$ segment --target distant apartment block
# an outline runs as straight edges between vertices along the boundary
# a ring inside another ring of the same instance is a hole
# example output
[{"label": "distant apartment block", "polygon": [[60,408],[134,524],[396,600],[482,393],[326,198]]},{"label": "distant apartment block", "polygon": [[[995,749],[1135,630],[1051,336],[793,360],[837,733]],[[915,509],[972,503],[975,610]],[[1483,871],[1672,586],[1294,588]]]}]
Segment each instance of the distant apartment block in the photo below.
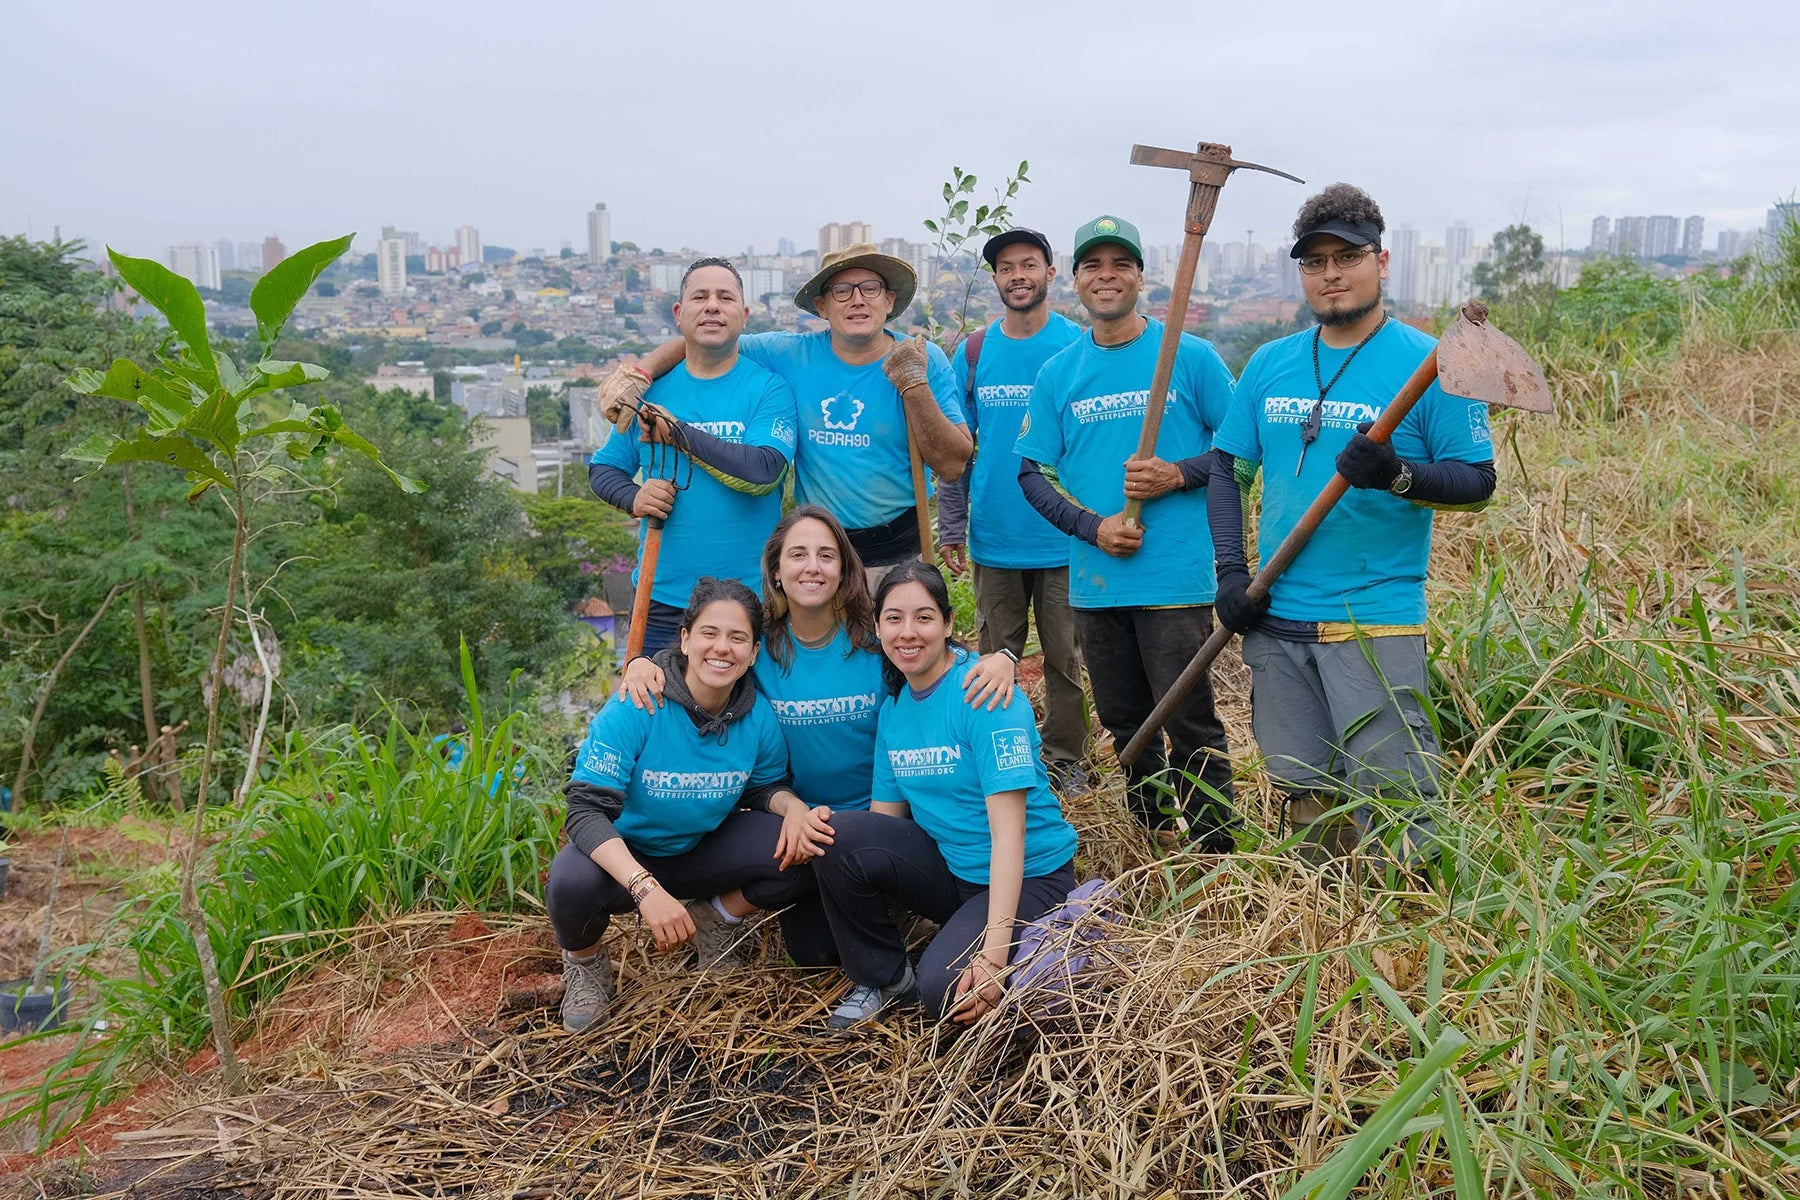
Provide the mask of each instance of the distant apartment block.
[{"label": "distant apartment block", "polygon": [[263,246],[255,242],[235,243],[234,269],[243,271],[258,272],[263,270]]},{"label": "distant apartment block", "polygon": [[217,291],[221,286],[219,256],[216,246],[196,243],[172,246],[167,251],[166,264],[176,274],[188,279],[198,287]]},{"label": "distant apartment block", "polygon": [[404,242],[404,252],[406,256],[417,257],[423,254],[424,242],[419,232],[399,230],[392,226],[384,226],[382,230],[382,240],[397,238]]},{"label": "distant apartment block", "polygon": [[272,269],[287,257],[287,251],[278,236],[270,235],[263,240],[261,256],[262,270],[266,272]]},{"label": "distant apartment block", "polygon": [[649,286],[652,291],[672,295],[678,292],[682,276],[685,270],[684,265],[673,263],[657,263],[650,266],[648,272]]},{"label": "distant apartment block", "polygon": [[613,238],[610,214],[604,203],[597,202],[593,209],[586,214],[588,245],[588,258],[590,265],[598,266],[604,263],[610,255]]},{"label": "distant apartment block", "polygon": [[820,257],[854,244],[874,242],[872,228],[867,222],[828,223],[820,228],[818,245]]},{"label": "distant apartment block", "polygon": [[478,229],[474,225],[465,225],[458,226],[455,232],[455,247],[461,264],[479,266],[482,262],[482,245]]},{"label": "distant apartment block", "polygon": [[1704,249],[1705,221],[1701,215],[1691,215],[1684,221],[1681,252],[1684,257],[1692,259],[1701,257]]},{"label": "distant apartment block", "polygon": [[1768,210],[1765,232],[1771,239],[1777,237],[1790,225],[1800,224],[1800,202],[1789,201],[1777,204]]},{"label": "distant apartment block", "polygon": [[1611,254],[1613,247],[1611,221],[1607,216],[1597,216],[1593,219],[1588,249],[1592,254]]},{"label": "distant apartment block", "polygon": [[400,295],[407,287],[406,244],[403,238],[385,237],[378,244],[377,259],[378,284],[382,294],[388,296]]},{"label": "distant apartment block", "polygon": [[1644,257],[1657,258],[1678,254],[1680,248],[1681,226],[1679,220],[1672,215],[1654,215],[1646,218]]}]

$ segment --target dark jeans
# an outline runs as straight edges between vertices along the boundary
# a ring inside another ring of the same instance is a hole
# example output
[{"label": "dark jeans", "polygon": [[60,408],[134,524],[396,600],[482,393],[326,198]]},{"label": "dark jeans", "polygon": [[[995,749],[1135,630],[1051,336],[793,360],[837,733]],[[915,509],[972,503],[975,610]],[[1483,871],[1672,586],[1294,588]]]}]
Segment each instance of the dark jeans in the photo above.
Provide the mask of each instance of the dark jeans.
[{"label": "dark jeans", "polygon": [[[1214,625],[1211,605],[1172,608],[1129,607],[1074,610],[1099,720],[1112,736],[1116,750],[1122,750],[1210,634]],[[1232,804],[1232,771],[1225,728],[1217,714],[1209,672],[1166,722],[1167,749],[1159,736],[1127,770],[1129,803],[1140,820],[1153,830],[1174,824],[1163,811],[1170,793],[1196,835],[1238,824]],[[1225,799],[1217,803],[1192,781],[1196,776]]]},{"label": "dark jeans", "polygon": [[[845,974],[856,984],[881,988],[895,985],[905,970],[906,943],[887,906],[890,898],[942,927],[922,954],[916,974],[925,1010],[937,1017],[952,1003],[955,980],[979,948],[987,922],[988,887],[955,877],[932,838],[914,821],[862,810],[833,813],[834,845],[813,864]],[[1013,935],[1015,947],[1026,925],[1062,904],[1075,885],[1072,860],[1050,874],[1023,879]]]},{"label": "dark jeans", "polygon": [[[770,813],[737,810],[687,853],[663,858],[632,851],[669,894],[681,900],[709,898],[741,887],[747,901],[764,910],[787,909],[780,919],[789,954],[801,966],[833,965],[838,959],[810,864],[779,870],[774,854],[782,819]],[[545,889],[545,903],[558,945],[568,950],[583,950],[599,941],[607,929],[611,915],[635,910],[629,892],[574,845],[565,845],[552,861]]]},{"label": "dark jeans", "polygon": [[1068,596],[1068,567],[1017,569],[986,567],[976,562],[972,567],[978,614],[978,649],[984,656],[1004,648],[1023,656],[1031,614],[1036,618],[1044,665],[1045,711],[1040,727],[1044,759],[1051,762],[1079,762],[1085,758],[1088,746],[1088,725],[1076,628]]},{"label": "dark jeans", "polygon": [[642,654],[652,656],[665,647],[677,643],[680,624],[684,609],[652,601],[646,620],[645,639]]}]

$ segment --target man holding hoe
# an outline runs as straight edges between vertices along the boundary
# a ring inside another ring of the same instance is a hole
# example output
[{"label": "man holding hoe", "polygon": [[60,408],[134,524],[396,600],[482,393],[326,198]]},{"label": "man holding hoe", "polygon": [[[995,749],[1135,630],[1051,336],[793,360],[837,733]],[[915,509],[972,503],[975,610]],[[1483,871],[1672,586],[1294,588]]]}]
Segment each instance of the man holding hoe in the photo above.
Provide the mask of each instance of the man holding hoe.
[{"label": "man holding hoe", "polygon": [[[923,499],[923,475],[913,473],[908,436],[923,461],[945,479],[959,478],[973,449],[946,356],[922,338],[903,340],[886,329],[887,320],[908,307],[918,286],[911,266],[866,244],[856,244],[825,256],[817,273],[795,294],[796,307],[827,322],[827,330],[799,334],[775,332],[746,336],[738,343],[743,356],[784,378],[797,397],[796,500],[823,506],[847,527],[852,544],[869,570],[871,586],[894,564],[917,556],[930,537],[917,518]],[[653,380],[680,362],[686,345],[678,339],[655,349],[636,366],[621,366],[604,382],[599,399],[603,413],[612,405],[636,403]]]},{"label": "man holding hoe", "polygon": [[[1433,382],[1385,443],[1366,433],[1435,346],[1432,337],[1388,317],[1381,302],[1389,255],[1380,243],[1386,225],[1376,203],[1360,189],[1340,182],[1306,201],[1295,222],[1293,251],[1318,327],[1266,344],[1247,363],[1226,422],[1217,435],[1207,509],[1216,553],[1218,619],[1243,637],[1242,654],[1252,673],[1254,735],[1285,798],[1287,818],[1306,830],[1310,857],[1347,854],[1375,828],[1374,798],[1406,805],[1435,799],[1438,746],[1426,713],[1425,582],[1435,508],[1480,509],[1494,493],[1495,477],[1486,405],[1449,395]],[[1336,473],[1353,488],[1330,512],[1266,596],[1252,600],[1243,532],[1243,494],[1260,463],[1264,480],[1257,546],[1265,563]],[[1431,821],[1423,814],[1408,821],[1404,859],[1413,863],[1429,852]],[[1354,828],[1325,814],[1354,802]]]}]

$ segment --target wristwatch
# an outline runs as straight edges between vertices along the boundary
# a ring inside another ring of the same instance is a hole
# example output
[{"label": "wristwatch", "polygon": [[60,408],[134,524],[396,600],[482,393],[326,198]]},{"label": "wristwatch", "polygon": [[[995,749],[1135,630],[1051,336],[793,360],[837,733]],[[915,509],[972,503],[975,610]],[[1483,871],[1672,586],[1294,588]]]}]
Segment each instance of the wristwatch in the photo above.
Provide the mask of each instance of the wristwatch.
[{"label": "wristwatch", "polygon": [[1404,495],[1408,493],[1413,483],[1413,475],[1411,466],[1406,460],[1400,460],[1399,472],[1389,486],[1390,492],[1396,495]]},{"label": "wristwatch", "polygon": [[1008,658],[1017,667],[1020,663],[1020,657],[1007,647],[1001,647],[997,652]]}]

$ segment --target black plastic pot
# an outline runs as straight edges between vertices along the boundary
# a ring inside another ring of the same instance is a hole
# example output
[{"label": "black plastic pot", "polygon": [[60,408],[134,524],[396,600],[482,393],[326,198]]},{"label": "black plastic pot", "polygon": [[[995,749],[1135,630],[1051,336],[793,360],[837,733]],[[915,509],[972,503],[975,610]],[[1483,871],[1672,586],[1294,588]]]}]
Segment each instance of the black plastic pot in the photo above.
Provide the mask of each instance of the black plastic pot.
[{"label": "black plastic pot", "polygon": [[0,1032],[21,1034],[58,1028],[69,997],[67,983],[61,980],[37,993],[28,993],[29,978],[0,981]]},{"label": "black plastic pot", "polygon": [[4,896],[7,883],[10,872],[11,862],[10,857],[0,856],[0,896]]}]

